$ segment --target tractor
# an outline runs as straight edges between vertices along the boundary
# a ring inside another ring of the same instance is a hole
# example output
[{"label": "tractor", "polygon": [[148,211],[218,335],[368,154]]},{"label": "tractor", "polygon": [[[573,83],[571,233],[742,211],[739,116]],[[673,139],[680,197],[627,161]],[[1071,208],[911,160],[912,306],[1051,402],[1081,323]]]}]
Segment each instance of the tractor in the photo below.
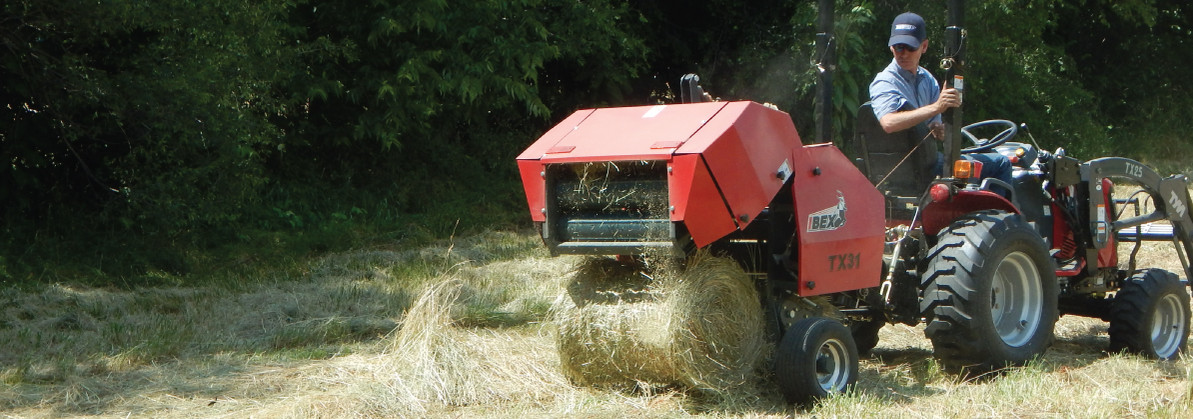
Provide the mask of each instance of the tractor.
[{"label": "tractor", "polygon": [[[1193,250],[1193,221],[1186,177],[1179,175],[1165,177],[1138,161],[1116,157],[1079,161],[1062,150],[1044,151],[1023,125],[1001,119],[962,125],[960,108],[944,116],[950,130],[943,143],[946,162],[955,162],[944,175],[929,173],[921,160],[936,158],[918,134],[883,132],[867,105],[860,110],[851,144],[831,144],[824,128],[817,144],[804,145],[788,113],[750,101],[709,101],[693,75],[680,81],[682,103],[579,110],[555,125],[516,158],[531,216],[551,254],[608,255],[631,261],[659,251],[681,259],[703,250],[733,258],[754,278],[776,345],[773,357],[775,380],[788,401],[803,404],[846,389],[858,380],[858,356],[877,346],[879,329],[890,322],[922,326],[940,364],[951,370],[980,373],[1025,363],[1044,353],[1052,343],[1055,323],[1062,314],[1096,317],[1109,322],[1110,351],[1133,351],[1157,359],[1176,359],[1186,347],[1190,321],[1188,278],[1193,277],[1188,258]],[[1172,242],[1185,272],[1138,268],[1135,254],[1119,255],[1118,243]],[[960,81],[963,68],[962,0],[949,1],[945,81]],[[1000,152],[1014,163],[1013,183],[979,179],[980,165],[960,158],[961,153]],[[828,122],[832,63],[822,63],[820,122]],[[821,1],[820,48],[831,46],[832,1]],[[1140,191],[1127,200],[1114,198],[1115,179],[1138,185]],[[1151,211],[1139,211],[1149,199]]]}]

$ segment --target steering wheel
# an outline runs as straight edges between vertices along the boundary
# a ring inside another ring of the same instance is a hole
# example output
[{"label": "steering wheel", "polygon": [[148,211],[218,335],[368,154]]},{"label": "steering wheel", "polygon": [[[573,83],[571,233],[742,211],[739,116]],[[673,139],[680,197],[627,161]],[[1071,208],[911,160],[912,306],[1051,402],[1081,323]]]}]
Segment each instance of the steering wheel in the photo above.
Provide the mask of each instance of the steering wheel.
[{"label": "steering wheel", "polygon": [[[961,130],[962,135],[970,141],[974,145],[963,148],[959,151],[964,154],[985,152],[1005,143],[1017,135],[1017,126],[1014,122],[1006,120],[987,120],[964,126]],[[970,130],[987,126],[992,126],[1003,129],[994,136],[988,139],[980,139],[972,134]]]}]

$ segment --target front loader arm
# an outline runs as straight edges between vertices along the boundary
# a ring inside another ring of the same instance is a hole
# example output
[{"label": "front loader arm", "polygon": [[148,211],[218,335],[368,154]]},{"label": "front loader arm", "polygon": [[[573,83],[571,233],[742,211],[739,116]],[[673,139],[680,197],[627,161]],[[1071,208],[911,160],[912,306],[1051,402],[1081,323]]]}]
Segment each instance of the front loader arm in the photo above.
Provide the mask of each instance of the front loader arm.
[{"label": "front loader arm", "polygon": [[[1193,253],[1193,220],[1188,209],[1193,206],[1188,190],[1188,182],[1185,176],[1180,174],[1167,177],[1162,177],[1151,168],[1135,160],[1117,157],[1107,157],[1089,161],[1081,165],[1081,178],[1088,187],[1090,202],[1088,209],[1090,226],[1093,244],[1098,248],[1106,246],[1112,235],[1131,228],[1166,219],[1172,226],[1171,238],[1178,247],[1178,252],[1187,278],[1193,278],[1193,271],[1190,267],[1188,256]],[[1107,220],[1105,208],[1107,204],[1101,191],[1103,178],[1125,178],[1136,183],[1153,198],[1154,208],[1153,212],[1119,220]],[[1136,236],[1137,241],[1144,238]]]}]

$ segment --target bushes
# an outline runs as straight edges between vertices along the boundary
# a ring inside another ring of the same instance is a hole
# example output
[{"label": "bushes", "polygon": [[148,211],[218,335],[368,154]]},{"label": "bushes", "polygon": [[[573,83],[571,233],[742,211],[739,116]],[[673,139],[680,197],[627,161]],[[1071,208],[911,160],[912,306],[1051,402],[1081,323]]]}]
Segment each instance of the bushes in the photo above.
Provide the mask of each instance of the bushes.
[{"label": "bushes", "polygon": [[[28,271],[66,259],[121,276],[190,271],[194,254],[228,243],[247,243],[278,233],[324,237],[313,249],[356,243],[357,235],[332,230],[406,230],[407,225],[430,223],[420,234],[447,235],[460,226],[524,223],[513,157],[554,121],[580,107],[638,104],[669,97],[670,84],[685,72],[698,72],[717,97],[771,102],[790,112],[806,138],[811,138],[813,3],[786,0],[744,3],[715,0],[693,3],[555,2],[544,0],[489,0],[452,4],[442,0],[356,2],[347,0],[99,2],[76,0],[13,0],[0,4],[0,43],[13,53],[0,57],[0,225],[0,251],[9,276],[28,277]],[[967,119],[999,117],[1028,122],[1045,147],[1064,145],[1083,157],[1137,151],[1164,153],[1179,139],[1190,89],[1179,76],[1189,59],[1185,6],[1176,1],[1003,1],[969,2],[970,89],[967,93]],[[872,1],[837,5],[839,54],[835,124],[838,138],[849,137],[856,104],[865,100],[865,84],[891,58],[882,46],[890,19],[905,8],[922,12],[935,29],[944,26],[937,2]]]},{"label": "bushes", "polygon": [[[186,273],[186,263],[159,263],[160,257],[116,257],[201,250],[231,242],[255,240],[253,231],[319,232],[330,228],[403,229],[413,213],[441,213],[431,228],[437,234],[450,234],[457,218],[470,225],[508,219],[516,179],[512,158],[546,124],[552,112],[570,112],[569,106],[623,90],[645,57],[642,42],[622,31],[626,7],[603,2],[559,3],[536,0],[474,2],[452,5],[440,0],[366,3],[338,0],[283,2],[169,0],[155,3],[17,0],[0,5],[0,43],[16,53],[0,57],[0,160],[11,166],[0,172],[0,217],[6,233],[0,243],[8,267],[28,272],[49,269],[64,258],[120,277],[158,270]],[[600,90],[572,95],[577,78]],[[551,80],[549,93],[539,89],[543,80]]]}]

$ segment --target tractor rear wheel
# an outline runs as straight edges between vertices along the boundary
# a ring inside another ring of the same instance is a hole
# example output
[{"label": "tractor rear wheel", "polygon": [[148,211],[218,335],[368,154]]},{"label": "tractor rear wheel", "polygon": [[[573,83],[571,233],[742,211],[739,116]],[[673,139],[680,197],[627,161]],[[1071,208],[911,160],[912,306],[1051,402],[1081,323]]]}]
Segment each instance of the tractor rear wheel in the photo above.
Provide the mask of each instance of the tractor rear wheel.
[{"label": "tractor rear wheel", "polygon": [[798,321],[787,331],[776,349],[775,357],[776,377],[778,386],[789,403],[808,404],[834,393],[840,393],[856,383],[858,375],[858,353],[849,329],[836,320],[823,317],[812,317]]},{"label": "tractor rear wheel", "polygon": [[1111,352],[1128,351],[1156,359],[1169,360],[1177,358],[1184,351],[1190,328],[1190,295],[1175,274],[1161,269],[1139,270],[1126,280],[1111,303],[1109,332]]},{"label": "tractor rear wheel", "polygon": [[929,252],[929,263],[922,277],[921,313],[930,320],[924,332],[933,343],[935,355],[948,369],[984,372],[1010,365],[1021,365],[1044,352],[1052,342],[1054,327],[1058,317],[1058,287],[1052,262],[1043,240],[1031,226],[1016,214],[992,210],[972,213],[957,220],[939,235],[937,245]]}]

